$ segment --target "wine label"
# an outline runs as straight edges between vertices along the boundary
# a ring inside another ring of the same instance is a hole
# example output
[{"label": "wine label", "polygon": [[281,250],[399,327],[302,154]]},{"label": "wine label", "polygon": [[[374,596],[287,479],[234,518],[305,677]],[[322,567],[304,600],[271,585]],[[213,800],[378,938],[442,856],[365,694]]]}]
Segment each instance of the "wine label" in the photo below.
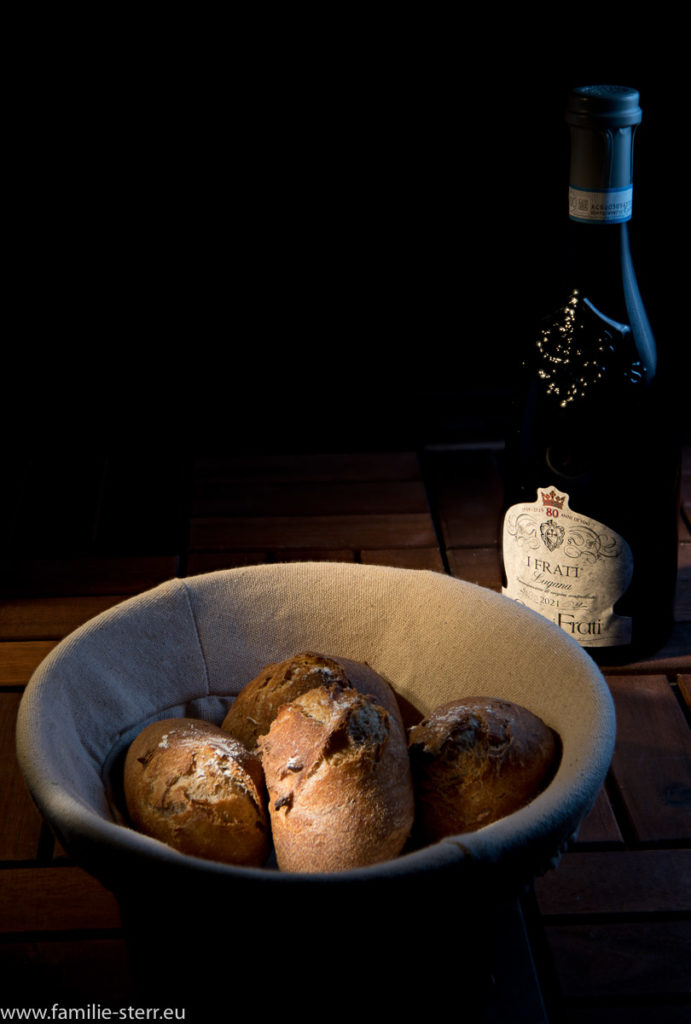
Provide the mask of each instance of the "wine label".
[{"label": "wine label", "polygon": [[573,186],[569,186],[569,215],[572,220],[584,221],[594,223],[617,223],[628,221],[632,216],[632,203],[633,191],[632,184],[624,187],[599,191],[579,188]]},{"label": "wine label", "polygon": [[633,573],[633,555],[626,540],[608,527],[571,509],[568,495],[553,487],[537,489],[537,501],[515,504],[505,514],[503,529],[503,556],[507,582],[502,593],[551,619],[586,648],[624,645],[631,642],[631,618],[614,614],[613,606],[629,587]]}]

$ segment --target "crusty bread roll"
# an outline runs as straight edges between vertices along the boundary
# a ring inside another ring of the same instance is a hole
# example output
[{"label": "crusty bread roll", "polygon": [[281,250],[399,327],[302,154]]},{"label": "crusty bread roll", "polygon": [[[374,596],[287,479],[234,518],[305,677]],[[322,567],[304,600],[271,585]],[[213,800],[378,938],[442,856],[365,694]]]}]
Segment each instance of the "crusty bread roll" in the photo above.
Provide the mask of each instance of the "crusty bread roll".
[{"label": "crusty bread roll", "polygon": [[128,748],[124,768],[124,792],[128,813],[135,827],[187,854],[234,864],[260,866],[265,861],[269,848],[269,828],[262,768],[258,754],[247,750],[241,743],[218,727],[202,720],[181,718],[154,722],[142,730]]},{"label": "crusty bread roll", "polygon": [[559,745],[557,736],[540,718],[517,704],[494,698],[471,697],[441,705],[409,731],[409,748],[416,798],[416,831],[419,841],[430,844],[446,836],[475,830],[516,810],[531,801],[546,785],[556,767]]},{"label": "crusty bread roll", "polygon": [[381,705],[400,721],[400,713],[395,693],[388,683],[367,664],[310,652],[303,652],[277,663],[269,664],[252,680],[246,684],[235,699],[221,726],[251,749],[255,747],[260,736],[267,733],[273,719],[281,706],[317,686],[337,684],[354,687],[361,692],[373,695]]},{"label": "crusty bread roll", "polygon": [[368,865],[396,857],[401,851],[412,827],[414,811],[412,783],[405,733],[393,716],[370,697],[338,684],[313,688],[281,707],[267,733],[259,741],[269,798],[269,812],[278,867],[285,872],[330,872]]}]

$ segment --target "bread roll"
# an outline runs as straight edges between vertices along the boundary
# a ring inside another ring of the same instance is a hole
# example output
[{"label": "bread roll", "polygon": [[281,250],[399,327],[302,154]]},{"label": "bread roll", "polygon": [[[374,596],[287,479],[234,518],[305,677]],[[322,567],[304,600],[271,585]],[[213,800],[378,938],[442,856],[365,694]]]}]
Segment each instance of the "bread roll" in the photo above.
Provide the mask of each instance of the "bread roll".
[{"label": "bread roll", "polygon": [[124,794],[129,815],[135,827],[187,854],[234,864],[260,866],[266,858],[269,847],[269,831],[262,769],[259,757],[218,727],[201,720],[182,718],[154,722],[141,731],[129,747],[124,765]]},{"label": "bread roll", "polygon": [[389,684],[368,665],[340,658],[335,658],[312,652],[303,652],[277,663],[269,664],[242,689],[231,706],[221,726],[251,749],[255,747],[260,736],[267,733],[273,719],[281,706],[317,686],[336,684],[354,687],[360,691],[374,696],[384,708],[401,721],[395,693]]},{"label": "bread roll", "polygon": [[330,872],[368,865],[396,857],[401,851],[412,827],[414,808],[411,774],[405,735],[395,719],[374,700],[350,687],[331,685],[311,689],[281,708],[266,734],[259,741],[269,798],[269,812],[278,867],[285,872]]},{"label": "bread roll", "polygon": [[434,842],[446,836],[475,830],[516,810],[531,801],[547,784],[555,768],[558,755],[558,740],[554,732],[538,717],[523,707],[504,700],[480,697],[471,697],[440,706],[409,731],[409,747],[416,797],[416,830],[422,843]]}]

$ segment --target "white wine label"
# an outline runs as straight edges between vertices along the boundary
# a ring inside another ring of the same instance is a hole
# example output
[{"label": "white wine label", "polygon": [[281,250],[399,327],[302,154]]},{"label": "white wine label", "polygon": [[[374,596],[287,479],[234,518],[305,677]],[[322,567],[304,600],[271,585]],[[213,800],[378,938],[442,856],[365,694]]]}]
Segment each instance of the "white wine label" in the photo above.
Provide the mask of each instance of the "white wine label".
[{"label": "white wine label", "polygon": [[626,539],[602,524],[570,509],[568,495],[553,487],[537,489],[537,501],[512,505],[505,515],[503,529],[503,556],[507,583],[503,590],[504,594],[540,613],[560,626],[583,646],[600,647],[623,645],[631,642],[631,618],[614,614],[614,605],[629,587],[633,573],[633,556]]},{"label": "white wine label", "polygon": [[617,223],[629,220],[632,216],[632,201],[633,189],[630,185],[624,187],[600,191],[577,188],[573,186],[569,186],[569,216],[573,220],[601,223]]}]

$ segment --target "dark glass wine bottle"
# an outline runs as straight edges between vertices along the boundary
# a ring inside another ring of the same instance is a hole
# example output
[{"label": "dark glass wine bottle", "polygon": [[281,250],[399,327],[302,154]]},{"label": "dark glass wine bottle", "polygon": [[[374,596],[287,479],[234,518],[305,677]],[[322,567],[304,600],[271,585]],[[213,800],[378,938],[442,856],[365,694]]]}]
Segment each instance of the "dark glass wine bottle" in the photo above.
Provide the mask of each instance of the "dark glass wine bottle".
[{"label": "dark glass wine bottle", "polygon": [[638,91],[616,85],[578,88],[570,94],[566,116],[571,136],[568,273],[563,305],[542,322],[521,367],[522,383],[505,452],[505,511],[502,530],[504,593],[552,619],[602,663],[622,663],[651,654],[663,644],[672,626],[677,567],[679,452],[654,339],[638,287],[629,244],[629,222],[632,210],[633,138],[641,116]]}]

